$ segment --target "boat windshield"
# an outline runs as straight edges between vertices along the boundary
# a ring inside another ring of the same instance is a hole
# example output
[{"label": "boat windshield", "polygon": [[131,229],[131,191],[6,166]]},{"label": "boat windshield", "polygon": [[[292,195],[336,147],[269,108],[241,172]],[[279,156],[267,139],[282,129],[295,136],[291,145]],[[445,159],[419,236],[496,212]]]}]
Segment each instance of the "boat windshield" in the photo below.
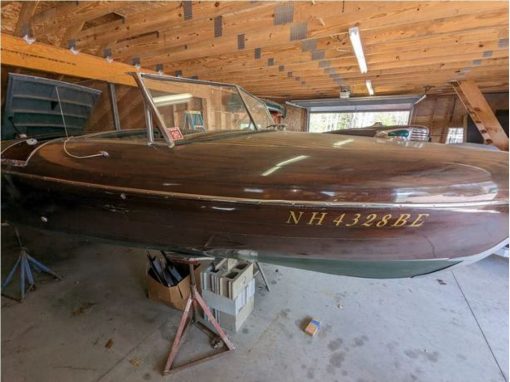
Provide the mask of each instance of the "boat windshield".
[{"label": "boat windshield", "polygon": [[153,109],[154,120],[149,122],[154,126],[148,126],[150,131],[155,125],[173,141],[180,139],[179,136],[222,130],[255,130],[264,129],[274,123],[264,102],[240,88],[234,85],[195,80],[152,74],[139,74],[138,79],[148,103]]}]

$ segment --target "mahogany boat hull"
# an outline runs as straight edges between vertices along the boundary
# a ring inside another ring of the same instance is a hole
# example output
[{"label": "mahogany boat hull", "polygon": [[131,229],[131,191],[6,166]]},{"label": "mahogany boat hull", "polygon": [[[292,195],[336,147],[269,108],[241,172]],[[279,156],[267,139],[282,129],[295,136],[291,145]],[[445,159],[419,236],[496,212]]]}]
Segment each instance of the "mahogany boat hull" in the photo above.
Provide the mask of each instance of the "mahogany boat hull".
[{"label": "mahogany boat hull", "polygon": [[[392,162],[393,169],[383,164],[373,170],[380,173],[373,175],[362,164],[358,175],[343,170],[353,168],[350,157],[357,152],[336,150],[339,159],[334,163],[328,146],[338,142],[338,137],[311,137],[307,134],[272,133],[249,136],[258,144],[242,146],[245,137],[182,146],[167,158],[166,171],[159,161],[145,158],[130,168],[113,169],[108,167],[114,157],[122,158],[127,165],[143,148],[136,145],[119,148],[115,142],[86,140],[68,145],[77,152],[100,148],[109,152],[109,158],[77,160],[67,157],[58,141],[41,147],[25,167],[16,167],[4,162],[2,187],[4,216],[15,223],[133,246],[170,250],[178,248],[194,249],[217,256],[229,256],[349,276],[386,278],[415,276],[430,273],[485,255],[505,242],[508,230],[508,207],[507,164],[498,153],[472,154],[453,149],[453,154],[432,145],[432,150],[406,149],[404,162]],[[272,153],[274,158],[258,158],[233,166],[237,172],[221,173],[225,162]],[[374,167],[373,153],[362,150],[373,145],[368,139],[354,138],[365,158]],[[285,163],[285,158],[319,158],[319,154],[327,164],[320,167],[320,161],[304,166],[305,160]],[[442,165],[430,160],[423,162],[423,152],[432,155],[434,150],[444,154]],[[384,142],[382,149],[390,148],[390,157],[407,148]],[[204,149],[208,151],[208,163],[197,169],[197,159]],[[466,164],[448,168],[443,164],[456,158]],[[293,146],[275,143],[282,138],[292,141]],[[466,158],[470,155],[487,155],[488,159]],[[417,156],[414,160],[407,158],[409,152]],[[433,181],[438,174],[444,178]],[[414,193],[408,185],[415,184]],[[339,174],[335,181],[333,170]],[[361,184],[371,188],[357,187]]]}]

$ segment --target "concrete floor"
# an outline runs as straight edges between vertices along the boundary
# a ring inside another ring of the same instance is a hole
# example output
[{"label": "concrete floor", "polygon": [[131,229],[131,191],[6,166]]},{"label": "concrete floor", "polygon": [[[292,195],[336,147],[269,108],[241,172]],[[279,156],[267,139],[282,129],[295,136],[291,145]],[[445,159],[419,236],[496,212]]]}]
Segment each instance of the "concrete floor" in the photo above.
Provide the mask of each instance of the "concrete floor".
[{"label": "concrete floor", "polygon": [[[419,381],[498,381],[508,380],[508,259],[493,256],[473,265],[417,279],[393,280],[369,280],[332,276],[268,265],[264,267],[273,289],[269,294],[258,283],[255,310],[239,333],[230,336],[238,349],[227,356],[163,378],[160,373],[180,316],[178,312],[146,299],[144,289],[145,256],[142,250],[101,245],[34,233],[26,243],[34,254],[65,277],[58,283],[46,277],[22,305],[2,296],[2,381],[155,381],[163,380],[196,381]],[[4,276],[14,259],[15,243],[9,228],[3,228],[2,272]],[[188,336],[181,356],[208,349],[206,337],[196,328]],[[314,339],[303,333],[301,327],[311,316],[322,321],[322,330]]]}]

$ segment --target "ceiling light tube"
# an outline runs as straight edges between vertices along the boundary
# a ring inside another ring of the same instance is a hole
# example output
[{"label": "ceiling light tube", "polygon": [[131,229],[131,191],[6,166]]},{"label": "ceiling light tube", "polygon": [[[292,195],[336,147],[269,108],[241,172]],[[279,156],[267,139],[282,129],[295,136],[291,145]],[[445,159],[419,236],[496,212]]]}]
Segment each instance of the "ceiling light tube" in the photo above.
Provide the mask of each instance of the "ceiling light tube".
[{"label": "ceiling light tube", "polygon": [[373,89],[371,80],[366,80],[366,82],[365,82],[369,95],[372,96],[374,95],[374,91]]},{"label": "ceiling light tube", "polygon": [[193,95],[189,93],[184,93],[180,94],[176,94],[154,97],[153,100],[156,106],[165,106],[177,104],[181,103],[185,103],[192,99]]},{"label": "ceiling light tube", "polygon": [[355,55],[357,59],[361,74],[362,73],[367,73],[368,70],[364,54],[363,49],[362,43],[360,37],[360,32],[358,27],[350,27],[349,30],[349,35],[350,39]]}]

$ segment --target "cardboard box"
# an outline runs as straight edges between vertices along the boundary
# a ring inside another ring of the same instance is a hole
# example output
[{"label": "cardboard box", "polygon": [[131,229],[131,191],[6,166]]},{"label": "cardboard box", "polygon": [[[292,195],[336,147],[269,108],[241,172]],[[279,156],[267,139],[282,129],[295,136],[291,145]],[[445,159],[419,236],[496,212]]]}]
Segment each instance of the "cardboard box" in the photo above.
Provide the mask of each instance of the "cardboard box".
[{"label": "cardboard box", "polygon": [[148,272],[146,275],[148,290],[148,298],[157,302],[161,302],[173,308],[183,311],[185,307],[187,299],[190,294],[190,275],[187,276],[180,281],[176,286],[171,287],[167,287],[156,281]]},{"label": "cardboard box", "polygon": [[[167,287],[161,284],[148,273],[149,269],[148,267],[146,275],[149,299],[157,302],[161,302],[173,308],[183,311],[185,307],[187,299],[191,292],[191,279],[190,275],[185,277],[176,285],[172,287]],[[195,266],[194,272],[195,276],[195,281],[199,294],[201,289],[200,270],[200,266]],[[187,265],[179,264],[175,264],[177,269],[181,274],[185,274],[189,272],[189,268]]]}]

